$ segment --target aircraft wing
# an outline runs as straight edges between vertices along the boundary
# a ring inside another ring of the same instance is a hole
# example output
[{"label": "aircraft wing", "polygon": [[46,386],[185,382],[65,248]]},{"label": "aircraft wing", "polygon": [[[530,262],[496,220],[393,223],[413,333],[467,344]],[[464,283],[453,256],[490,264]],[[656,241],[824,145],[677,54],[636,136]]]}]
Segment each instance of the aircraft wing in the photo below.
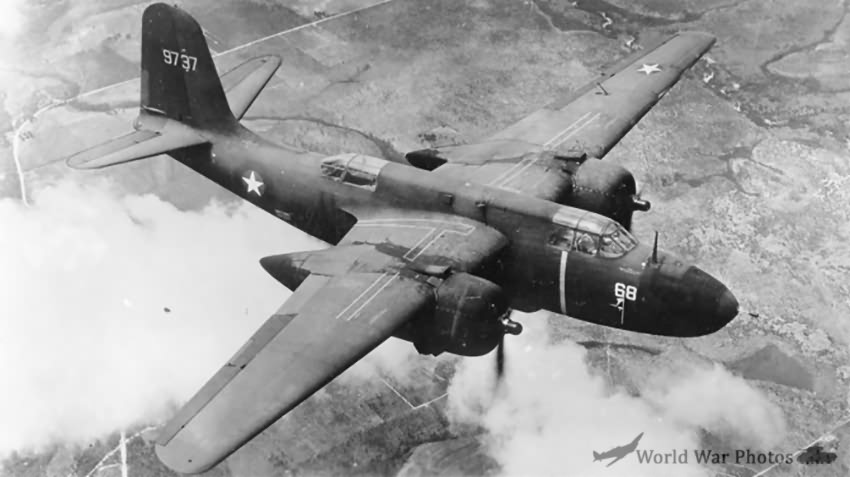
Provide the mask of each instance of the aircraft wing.
[{"label": "aircraft wing", "polygon": [[620,63],[621,67],[600,77],[568,97],[559,99],[479,143],[441,148],[431,152],[449,162],[436,169],[436,173],[464,177],[477,182],[549,199],[557,196],[570,176],[561,172],[562,160],[555,157],[578,158],[584,155],[601,158],[619,141],[714,43],[715,37],[704,33],[682,32],[653,47],[640,51]]},{"label": "aircraft wing", "polygon": [[428,268],[429,260],[467,267],[497,252],[507,242],[500,233],[482,223],[439,214],[412,214],[399,211],[359,211],[361,219],[338,246],[319,252],[305,252],[315,266],[289,299],[165,426],[158,437],[156,451],[160,459],[172,469],[182,473],[198,473],[209,469],[292,409],[388,338],[405,322],[434,304],[434,289],[426,281],[429,277],[413,270],[419,267]]}]

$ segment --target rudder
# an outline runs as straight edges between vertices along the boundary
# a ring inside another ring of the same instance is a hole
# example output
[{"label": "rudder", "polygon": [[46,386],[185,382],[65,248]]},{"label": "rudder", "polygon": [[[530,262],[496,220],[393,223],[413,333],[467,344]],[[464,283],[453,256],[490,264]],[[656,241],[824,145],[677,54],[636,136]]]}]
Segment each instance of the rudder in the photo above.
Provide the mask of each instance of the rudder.
[{"label": "rudder", "polygon": [[193,17],[181,9],[162,3],[156,3],[146,8],[143,14],[141,58],[141,108],[196,127],[205,128],[230,127],[236,123],[228,103],[201,27]]}]

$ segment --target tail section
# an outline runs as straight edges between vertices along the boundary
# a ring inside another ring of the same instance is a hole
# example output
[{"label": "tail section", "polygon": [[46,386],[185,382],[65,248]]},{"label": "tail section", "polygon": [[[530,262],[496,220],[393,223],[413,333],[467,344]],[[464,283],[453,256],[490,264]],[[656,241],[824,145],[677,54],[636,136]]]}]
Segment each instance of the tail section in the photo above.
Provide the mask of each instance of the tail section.
[{"label": "tail section", "polygon": [[203,131],[221,131],[234,128],[279,67],[281,59],[275,56],[265,56],[252,59],[235,68],[219,78],[201,27],[189,14],[178,8],[157,2],[144,11],[142,25],[141,96],[139,117],[134,125],[135,131],[77,153],[67,159],[69,167],[80,169],[97,169],[134,161],[210,142],[212,137]]},{"label": "tail section", "polygon": [[595,451],[593,451],[594,461],[598,461],[602,459],[601,454]]},{"label": "tail section", "polygon": [[141,108],[192,126],[206,129],[211,128],[231,127],[236,121],[229,106],[202,29],[192,16],[180,9],[163,3],[156,3],[145,9],[142,20],[141,75]]}]

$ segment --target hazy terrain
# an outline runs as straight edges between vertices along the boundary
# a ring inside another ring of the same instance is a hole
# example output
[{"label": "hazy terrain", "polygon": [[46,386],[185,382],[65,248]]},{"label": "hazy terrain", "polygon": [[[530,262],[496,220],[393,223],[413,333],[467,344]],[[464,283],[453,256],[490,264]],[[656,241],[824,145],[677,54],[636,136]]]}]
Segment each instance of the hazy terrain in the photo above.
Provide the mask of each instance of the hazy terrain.
[{"label": "hazy terrain", "polygon": [[[635,48],[678,30],[693,29],[715,33],[718,43],[606,158],[632,170],[653,210],[635,217],[635,234],[645,242],[659,229],[662,246],[720,277],[740,299],[743,313],[727,328],[707,338],[676,340],[618,332],[544,314],[518,316],[527,332],[508,339],[508,378],[497,394],[492,387],[493,356],[471,359],[418,357],[408,344],[392,340],[220,465],[209,475],[623,475],[842,476],[850,474],[850,164],[850,24],[847,1],[795,2],[788,0],[435,1],[397,0],[369,8],[367,0],[205,2],[177,1],[201,21],[221,72],[253,56],[274,53],[284,58],[282,68],[248,113],[245,123],[271,139],[322,152],[358,151],[391,158],[429,145],[469,142],[498,130],[556,97],[579,87]],[[154,457],[151,444],[156,428],[216,370],[289,294],[257,265],[261,256],[323,246],[163,157],[93,173],[70,171],[61,158],[127,130],[137,110],[140,18],[146,2],[9,2],[0,25],[0,357],[7,365],[0,406],[0,476],[172,476]],[[592,461],[592,453],[626,443],[644,431],[639,450],[695,449],[790,454],[820,439],[838,460],[815,466],[754,462],[641,464],[635,454],[609,468]]]}]

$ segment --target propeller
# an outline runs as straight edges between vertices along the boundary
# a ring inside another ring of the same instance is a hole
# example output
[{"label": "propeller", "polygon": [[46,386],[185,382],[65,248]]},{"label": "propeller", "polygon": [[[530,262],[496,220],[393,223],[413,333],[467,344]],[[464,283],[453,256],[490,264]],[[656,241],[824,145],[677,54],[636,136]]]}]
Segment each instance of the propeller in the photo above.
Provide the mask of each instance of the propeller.
[{"label": "propeller", "polygon": [[[631,196],[631,206],[632,212],[637,211],[641,211],[645,212],[651,210],[651,203],[648,201],[642,198],[643,190],[643,186],[642,183],[640,189],[636,193]],[[627,230],[631,232],[632,224],[632,217],[630,213],[628,220],[626,224],[624,224]]]},{"label": "propeller", "polygon": [[498,344],[496,348],[496,361],[495,365],[496,379],[496,387],[498,388],[505,374],[505,364],[506,360],[505,351],[505,334],[519,335],[522,332],[523,328],[521,324],[510,319],[510,315],[511,311],[510,310],[499,320],[502,328]]},{"label": "propeller", "polygon": [[656,229],[655,233],[653,246],[651,259],[651,263],[653,264],[657,264],[658,262],[658,232]]},{"label": "propeller", "polygon": [[645,184],[636,182],[636,186],[637,192],[632,197],[632,203],[635,210],[645,211],[643,212],[649,211],[651,207],[651,203],[649,201],[642,199]]},{"label": "propeller", "polygon": [[502,333],[498,344],[496,350],[496,386],[498,387],[501,382],[504,375],[505,369],[505,360],[504,341],[505,333]]},{"label": "propeller", "polygon": [[632,205],[634,210],[644,211],[649,211],[651,207],[651,203],[648,201],[642,198],[642,191],[640,191],[633,195],[631,199],[632,201]]}]

